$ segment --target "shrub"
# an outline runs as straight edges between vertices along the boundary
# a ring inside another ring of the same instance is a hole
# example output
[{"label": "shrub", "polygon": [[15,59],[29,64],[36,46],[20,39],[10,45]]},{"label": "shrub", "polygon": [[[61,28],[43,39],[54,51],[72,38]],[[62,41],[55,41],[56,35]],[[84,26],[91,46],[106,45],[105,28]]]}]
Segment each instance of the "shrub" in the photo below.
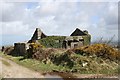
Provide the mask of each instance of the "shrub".
[{"label": "shrub", "polygon": [[47,61],[52,59],[54,57],[53,52],[54,54],[55,49],[47,49],[39,48],[37,51],[32,54],[32,58],[36,59],[45,63],[47,63]]},{"label": "shrub", "polygon": [[9,55],[13,55],[14,53],[14,47],[10,46],[11,47],[6,47],[4,51],[5,54]]},{"label": "shrub", "polygon": [[[94,44],[96,45],[86,46],[74,49],[69,49],[65,51],[61,51],[63,52],[59,53],[58,49],[50,48],[45,49],[39,48],[38,51],[33,54],[32,57],[40,61],[41,61],[46,64],[51,63],[49,64],[54,64],[58,66],[62,66],[64,67],[58,71],[61,71],[65,72],[66,70],[64,71],[63,68],[65,68],[67,69],[67,72],[72,72],[89,73],[109,73],[115,69],[116,69],[117,65],[117,63],[113,61],[110,61],[114,59],[114,58],[111,58],[114,56],[116,60],[118,58],[120,57],[117,57],[117,53],[116,53],[117,51],[111,47],[105,44]],[[105,70],[104,71],[104,72],[101,71]],[[107,59],[102,59],[105,58]]]},{"label": "shrub", "polygon": [[98,55],[96,56],[101,57],[113,60],[119,60],[120,54],[120,52],[119,52],[110,46],[106,44],[92,44],[94,45],[86,46],[74,49],[73,50],[75,53],[83,55],[83,54],[88,55]]},{"label": "shrub", "polygon": [[33,54],[38,52],[39,50],[40,49],[44,47],[43,45],[36,43],[30,43],[29,48],[27,51],[26,55],[24,56],[27,58],[32,58],[32,56]]},{"label": "shrub", "polygon": [[56,54],[52,60],[53,63],[57,65],[60,65],[65,66],[71,68],[74,66],[74,62],[72,60],[70,56],[70,54],[64,53],[57,56]]}]

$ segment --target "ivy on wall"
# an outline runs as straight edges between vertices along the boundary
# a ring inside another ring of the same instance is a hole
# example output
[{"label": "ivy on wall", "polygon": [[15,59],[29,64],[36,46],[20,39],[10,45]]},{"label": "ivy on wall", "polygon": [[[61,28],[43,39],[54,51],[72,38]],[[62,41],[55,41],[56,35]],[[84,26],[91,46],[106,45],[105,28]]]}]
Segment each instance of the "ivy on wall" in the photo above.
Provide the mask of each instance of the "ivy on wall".
[{"label": "ivy on wall", "polygon": [[63,40],[65,39],[65,36],[49,36],[47,37],[39,40],[39,41],[43,46],[47,47],[60,48],[62,47]]},{"label": "ivy on wall", "polygon": [[[66,36],[49,36],[47,37],[39,40],[39,41],[41,44],[42,45],[48,48],[48,47],[57,48],[62,48],[63,40],[65,40]],[[89,45],[91,41],[91,36],[89,35],[85,35],[87,36],[82,36],[84,40],[83,44],[85,45]],[[78,36],[74,37],[72,38],[78,38],[76,37]]]},{"label": "ivy on wall", "polygon": [[91,41],[91,35],[85,35],[87,36],[82,36],[84,40],[84,43],[82,44],[86,45],[90,45]]}]

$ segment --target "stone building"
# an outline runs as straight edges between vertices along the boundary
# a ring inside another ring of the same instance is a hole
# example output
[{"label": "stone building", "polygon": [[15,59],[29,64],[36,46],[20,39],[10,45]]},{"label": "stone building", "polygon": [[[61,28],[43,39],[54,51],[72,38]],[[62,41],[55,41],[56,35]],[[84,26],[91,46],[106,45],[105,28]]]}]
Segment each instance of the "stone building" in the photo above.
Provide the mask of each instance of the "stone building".
[{"label": "stone building", "polygon": [[42,32],[40,28],[36,28],[36,29],[31,39],[32,40],[38,40],[46,37],[46,35]]},{"label": "stone building", "polygon": [[[80,29],[76,28],[76,30],[70,36],[68,36],[65,39],[63,44],[65,48],[76,48],[76,47],[79,47],[84,45],[89,45],[90,44],[91,36],[88,34],[88,31],[85,30],[85,31],[81,31]],[[85,39],[86,38],[86,39]],[[86,42],[87,41],[87,42]],[[86,43],[85,42],[86,42]]]},{"label": "stone building", "polygon": [[[48,36],[43,33],[39,28],[36,28],[36,30],[31,40],[42,41],[41,44],[45,46],[46,47],[62,48],[73,48],[82,46],[87,45],[89,45],[91,41],[91,36],[88,32],[87,30],[83,31],[79,30],[81,29],[76,28],[76,29],[70,36]],[[47,44],[42,44],[42,43],[46,43]],[[58,45],[59,46],[54,46],[54,45]],[[62,39],[60,38],[62,37]]]},{"label": "stone building", "polygon": [[26,53],[29,48],[30,43],[36,43],[40,44],[39,43],[46,47],[62,48],[66,48],[66,49],[70,48],[74,48],[79,47],[85,45],[89,45],[91,41],[91,35],[87,32],[89,31],[84,30],[86,31],[81,31],[80,29],[76,28],[76,30],[69,36],[48,36],[43,33],[40,29],[41,28],[36,28],[36,29],[31,39],[27,42],[14,43],[14,49],[18,54],[23,55],[25,54],[23,53]]},{"label": "stone building", "polygon": [[21,42],[17,43],[14,43],[14,50],[16,54],[17,55],[22,56],[26,53],[29,48],[29,43],[25,42]]},{"label": "stone building", "polygon": [[42,32],[40,28],[36,28],[36,29],[32,37],[28,42],[28,43],[37,42],[37,40],[39,40],[46,37],[46,35]]},{"label": "stone building", "polygon": [[81,36],[79,36],[75,37],[77,36],[72,37],[74,36],[69,36],[68,38],[67,36],[63,42],[63,48],[75,48],[81,46],[85,45],[83,44],[84,40]]}]

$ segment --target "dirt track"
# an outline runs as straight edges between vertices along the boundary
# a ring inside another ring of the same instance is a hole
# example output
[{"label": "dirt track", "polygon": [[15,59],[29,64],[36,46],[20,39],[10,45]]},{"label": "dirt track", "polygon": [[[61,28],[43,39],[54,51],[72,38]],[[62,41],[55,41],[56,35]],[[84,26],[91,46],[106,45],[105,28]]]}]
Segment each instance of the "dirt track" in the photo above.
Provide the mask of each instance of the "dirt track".
[{"label": "dirt track", "polygon": [[[7,59],[0,57],[0,72],[1,72],[0,76],[3,78],[43,78],[43,76],[39,73],[28,69],[13,62]],[[6,63],[10,63],[7,65],[8,64],[4,64]],[[3,61],[6,62],[4,63],[3,63]]]}]

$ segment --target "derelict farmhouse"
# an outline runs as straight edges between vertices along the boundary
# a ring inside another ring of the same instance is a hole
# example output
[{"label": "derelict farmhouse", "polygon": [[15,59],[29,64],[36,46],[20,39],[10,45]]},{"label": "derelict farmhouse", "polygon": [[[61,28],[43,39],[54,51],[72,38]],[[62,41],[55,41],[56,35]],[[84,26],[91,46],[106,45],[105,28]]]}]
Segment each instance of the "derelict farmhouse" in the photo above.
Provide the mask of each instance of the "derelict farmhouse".
[{"label": "derelict farmhouse", "polygon": [[69,36],[48,36],[42,32],[40,28],[36,28],[36,29],[31,39],[32,40],[30,40],[26,42],[14,43],[14,50],[18,52],[20,54],[24,54],[29,48],[29,44],[32,43],[39,43],[46,47],[61,48],[69,49],[70,48],[74,48],[86,45],[89,45],[91,41],[91,36],[88,32],[87,30],[83,31],[79,30],[81,29],[76,28],[76,30]]}]

